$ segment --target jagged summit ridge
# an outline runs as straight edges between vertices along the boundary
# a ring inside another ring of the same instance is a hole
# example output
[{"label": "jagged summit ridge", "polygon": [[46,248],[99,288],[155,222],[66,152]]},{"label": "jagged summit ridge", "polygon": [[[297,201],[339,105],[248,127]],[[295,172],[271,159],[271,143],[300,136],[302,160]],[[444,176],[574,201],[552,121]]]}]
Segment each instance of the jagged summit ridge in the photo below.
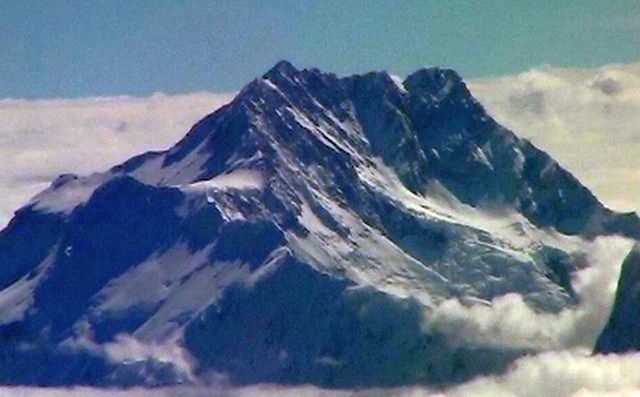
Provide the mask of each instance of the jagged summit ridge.
[{"label": "jagged summit ridge", "polygon": [[[223,144],[231,151],[238,144],[261,145],[260,151],[270,151],[271,138],[263,135],[268,131],[278,134],[284,122],[286,128],[295,130],[284,144],[292,145],[307,138],[310,131],[321,127],[320,144],[327,145],[322,135],[337,141],[339,148],[349,147],[351,157],[364,151],[379,157],[396,171],[411,190],[421,191],[429,180],[437,179],[463,201],[472,205],[503,200],[510,203],[536,224],[553,226],[574,234],[596,219],[613,232],[637,234],[639,222],[632,215],[625,218],[615,217],[584,187],[547,155],[496,124],[471,95],[459,75],[449,69],[431,68],[418,70],[400,84],[384,71],[340,78],[317,70],[299,70],[283,60],[262,77],[251,82],[225,110],[223,116],[213,115],[203,120],[199,135],[194,133],[170,151],[165,166],[177,157],[172,152],[183,154],[210,135],[210,140],[220,140],[228,129],[247,131],[252,137],[245,140],[236,134]],[[565,185],[582,205],[577,207],[563,197],[559,190],[535,188],[544,185]],[[199,177],[205,179],[222,170],[222,164]],[[216,120],[216,129],[210,123]],[[234,122],[230,129],[224,127]],[[588,229],[601,227],[596,224]]]},{"label": "jagged summit ridge", "polygon": [[[420,69],[402,82],[383,71],[343,77],[313,69],[300,70],[282,61],[264,75],[250,82],[232,102],[200,120],[173,148],[139,155],[108,171],[86,177],[64,176],[25,205],[0,235],[0,301],[12,303],[0,312],[0,332],[9,336],[8,352],[20,344],[34,347],[36,353],[15,364],[28,366],[33,357],[47,361],[47,354],[60,354],[60,346],[103,346],[125,335],[146,343],[177,341],[196,358],[194,371],[187,376],[174,367],[166,383],[217,370],[236,382],[309,382],[334,386],[443,382],[472,376],[481,370],[497,369],[522,352],[488,350],[503,359],[494,367],[478,365],[465,368],[446,366],[434,371],[435,364],[452,356],[474,357],[477,350],[450,346],[444,336],[424,333],[421,317],[448,298],[484,304],[507,293],[516,293],[537,310],[555,312],[579,302],[570,275],[583,264],[582,247],[594,236],[618,234],[636,237],[640,232],[639,219],[610,212],[580,183],[543,152],[497,124],[467,90],[463,80],[453,71],[438,68]],[[131,375],[133,383],[152,382],[136,370],[149,362],[137,360],[70,377],[68,372],[55,373],[56,382],[95,382]],[[54,382],[44,375],[13,382]],[[370,333],[394,336],[370,342]],[[11,379],[11,374],[0,371],[0,379]],[[386,361],[386,352],[401,352]],[[378,317],[360,314],[380,310]]]}]

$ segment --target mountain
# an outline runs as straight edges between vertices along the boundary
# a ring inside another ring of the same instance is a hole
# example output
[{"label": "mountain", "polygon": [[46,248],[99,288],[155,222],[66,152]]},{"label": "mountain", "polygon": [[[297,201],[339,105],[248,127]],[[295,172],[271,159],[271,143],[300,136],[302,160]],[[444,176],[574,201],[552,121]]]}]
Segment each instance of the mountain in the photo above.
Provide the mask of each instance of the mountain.
[{"label": "mountain", "polygon": [[640,239],[640,221],[636,214],[618,214],[604,207],[593,194],[548,155],[496,123],[470,94],[460,76],[450,69],[424,68],[401,80],[382,71],[341,78],[315,69],[300,70],[282,61],[264,75],[248,84],[232,102],[199,121],[180,142],[166,151],[143,153],[105,172],[87,176],[63,175],[19,210],[0,236],[0,350],[0,382],[18,384],[49,384],[152,385],[223,380],[237,385],[262,382],[309,383],[333,387],[385,386],[420,383],[444,384],[467,379],[480,373],[500,371],[527,349],[452,343],[446,333],[425,329],[425,321],[439,304],[454,297],[467,305],[488,305],[493,298],[516,292],[537,311],[556,312],[581,302],[570,276],[585,266],[586,246],[597,236],[616,235]]},{"label": "mountain", "polygon": [[621,274],[616,291],[616,297],[612,312],[608,322],[598,339],[595,348],[595,353],[621,353],[640,350],[640,242],[631,251],[623,262]]}]

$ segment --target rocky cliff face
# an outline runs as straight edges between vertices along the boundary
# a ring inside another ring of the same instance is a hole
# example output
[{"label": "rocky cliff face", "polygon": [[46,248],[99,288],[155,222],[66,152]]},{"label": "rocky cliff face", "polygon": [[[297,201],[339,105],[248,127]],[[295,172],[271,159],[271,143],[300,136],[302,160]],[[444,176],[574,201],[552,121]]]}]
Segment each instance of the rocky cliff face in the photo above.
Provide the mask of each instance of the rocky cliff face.
[{"label": "rocky cliff face", "polygon": [[[0,328],[6,360],[0,364],[0,379],[6,383],[164,384],[208,379],[212,373],[238,383],[273,382],[352,386],[455,382],[483,372],[500,370],[522,351],[475,346],[454,347],[445,336],[425,331],[422,323],[436,305],[452,297],[471,304],[486,304],[493,298],[516,292],[539,311],[556,312],[579,302],[570,275],[584,265],[579,243],[600,235],[640,236],[639,217],[608,211],[589,191],[545,153],[497,124],[470,94],[461,78],[450,69],[421,69],[402,81],[381,71],[342,78],[313,69],[301,71],[282,61],[266,74],[247,85],[230,104],[199,121],[181,141],[167,151],[144,153],[106,172],[85,177],[64,174],[22,208],[0,236]],[[113,353],[124,340],[139,346],[174,346],[185,361],[173,355],[124,357]]]},{"label": "rocky cliff face", "polygon": [[640,242],[631,251],[625,260],[622,266],[621,275],[618,284],[615,302],[610,318],[606,326],[598,340],[595,349],[595,353],[620,353],[640,350]]}]

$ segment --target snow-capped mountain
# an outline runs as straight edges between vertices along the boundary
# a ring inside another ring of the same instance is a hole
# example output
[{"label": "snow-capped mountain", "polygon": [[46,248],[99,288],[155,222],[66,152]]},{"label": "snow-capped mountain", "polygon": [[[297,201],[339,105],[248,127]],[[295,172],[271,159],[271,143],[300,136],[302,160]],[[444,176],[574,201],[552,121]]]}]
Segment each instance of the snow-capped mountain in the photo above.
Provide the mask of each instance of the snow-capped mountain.
[{"label": "snow-capped mountain", "polygon": [[589,265],[587,246],[596,236],[611,235],[640,239],[640,221],[635,214],[617,214],[604,207],[589,191],[545,153],[496,123],[470,94],[460,76],[445,68],[420,69],[403,81],[382,71],[342,78],[315,70],[300,70],[283,61],[244,88],[232,102],[198,122],[183,139],[167,151],[143,153],[106,172],[87,176],[63,175],[19,210],[0,236],[0,335],[3,339],[0,378],[5,383],[161,384],[225,379],[233,383],[313,383],[328,386],[357,386],[455,382],[486,371],[498,371],[527,350],[451,344],[445,334],[425,329],[424,321],[438,304],[455,297],[466,305],[487,305],[494,298],[515,292],[538,311],[556,312],[579,303],[581,297],[572,284],[572,273]]}]

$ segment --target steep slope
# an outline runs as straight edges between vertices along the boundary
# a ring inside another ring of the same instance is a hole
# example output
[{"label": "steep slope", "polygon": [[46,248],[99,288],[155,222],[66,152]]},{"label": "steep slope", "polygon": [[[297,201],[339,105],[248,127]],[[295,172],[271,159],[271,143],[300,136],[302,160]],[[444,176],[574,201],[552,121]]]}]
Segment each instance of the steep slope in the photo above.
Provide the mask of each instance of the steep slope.
[{"label": "steep slope", "polygon": [[618,284],[615,302],[610,318],[606,326],[598,340],[595,349],[595,353],[620,353],[629,351],[640,350],[640,243],[637,243],[625,260],[622,266],[621,275]]},{"label": "steep slope", "polygon": [[[63,175],[21,209],[0,236],[0,329],[15,367],[41,366],[58,355],[89,354],[93,359],[77,358],[84,371],[60,367],[22,378],[0,371],[3,382],[157,384],[208,378],[212,372],[239,383],[264,381],[317,383],[335,386],[451,382],[484,371],[499,370],[522,351],[449,346],[445,335],[430,334],[420,325],[431,309],[446,299],[457,298],[468,304],[483,304],[513,291],[538,310],[556,312],[580,302],[570,278],[575,270],[589,265],[583,247],[597,235],[640,236],[638,216],[614,214],[547,155],[498,125],[471,96],[456,72],[438,68],[418,70],[403,82],[383,72],[341,78],[315,70],[298,70],[284,61],[244,88],[231,103],[200,121],[171,150],[142,154],[104,173],[83,177]],[[146,346],[177,344],[195,359],[186,366],[173,361],[113,355],[112,349],[125,335]]]}]

